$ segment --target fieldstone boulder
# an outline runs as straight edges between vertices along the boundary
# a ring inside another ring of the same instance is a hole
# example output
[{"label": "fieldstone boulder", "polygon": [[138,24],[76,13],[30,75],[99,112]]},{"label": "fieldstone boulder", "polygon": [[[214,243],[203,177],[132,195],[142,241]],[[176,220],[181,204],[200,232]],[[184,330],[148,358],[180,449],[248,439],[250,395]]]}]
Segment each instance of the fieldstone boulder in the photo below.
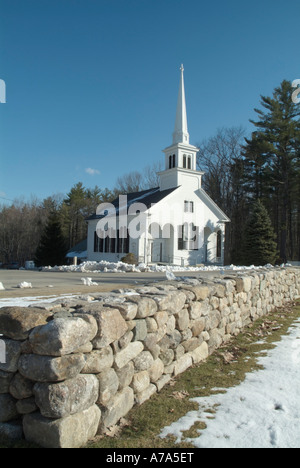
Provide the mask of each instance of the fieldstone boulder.
[{"label": "fieldstone boulder", "polygon": [[130,361],[129,363],[120,369],[116,369],[116,373],[118,377],[119,381],[119,390],[121,390],[130,385],[135,371],[133,362]]},{"label": "fieldstone boulder", "polygon": [[134,374],[131,385],[131,386],[136,394],[137,393],[144,391],[150,384],[150,378],[149,373],[145,370]]},{"label": "fieldstone boulder", "polygon": [[115,363],[116,369],[120,369],[126,365],[131,361],[137,357],[143,350],[144,346],[142,342],[137,341],[131,343],[125,348],[119,352],[115,355]]},{"label": "fieldstone boulder", "polygon": [[126,322],[118,309],[113,309],[108,307],[104,307],[100,310],[92,313],[96,320],[98,325],[98,332],[93,340],[93,344],[95,348],[100,349],[107,346],[117,340],[118,340],[127,332],[128,328]]},{"label": "fieldstone boulder", "polygon": [[0,363],[0,370],[13,373],[17,371],[18,366],[18,362],[21,352],[21,343],[18,341],[13,340],[9,339],[1,338],[1,342],[4,344],[5,352],[5,363]]},{"label": "fieldstone boulder", "polygon": [[129,296],[129,301],[137,305],[137,313],[136,318],[138,318],[142,319],[147,317],[152,316],[157,312],[158,308],[157,304],[156,303],[152,298],[144,296]]},{"label": "fieldstone boulder", "polygon": [[190,354],[185,354],[185,355],[181,357],[178,361],[176,361],[174,369],[174,375],[176,376],[181,373],[182,373],[190,367],[191,367],[193,363],[192,358]]},{"label": "fieldstone boulder", "polygon": [[208,346],[206,342],[203,342],[202,344],[191,352],[189,353],[191,356],[193,360],[194,364],[201,363],[199,362],[203,361],[208,358],[209,352]]},{"label": "fieldstone boulder", "polygon": [[95,375],[81,374],[74,378],[66,380],[62,382],[50,384],[48,383],[39,383],[35,384],[33,389],[36,403],[38,406],[42,415],[48,418],[62,418],[66,416],[80,412],[94,405],[98,399],[99,387],[99,381]]},{"label": "fieldstone boulder", "polygon": [[202,301],[208,298],[210,294],[210,290],[208,286],[202,285],[196,285],[194,286],[183,286],[182,290],[183,289],[189,291],[191,291],[195,296],[195,300],[198,301]]},{"label": "fieldstone boulder", "polygon": [[4,307],[0,309],[0,333],[6,337],[14,340],[18,340],[22,341],[27,339],[32,329],[38,326],[46,324],[50,317],[52,316],[52,312],[51,312],[36,308],[16,307]]},{"label": "fieldstone boulder", "polygon": [[29,397],[31,398],[21,399],[23,400],[18,400],[16,404],[16,408],[19,414],[23,415],[35,412],[38,408],[35,401],[34,397]]},{"label": "fieldstone boulder", "polygon": [[9,393],[9,389],[11,381],[12,381],[13,377],[14,374],[0,370],[0,394]]},{"label": "fieldstone boulder", "polygon": [[34,443],[46,448],[76,448],[84,446],[87,442],[95,436],[97,432],[101,416],[101,411],[97,405],[94,405],[83,411],[60,419],[52,420],[44,417],[39,413],[34,413],[24,416],[23,421],[23,427],[26,440]]},{"label": "fieldstone boulder", "polygon": [[140,392],[136,394],[136,395],[135,399],[137,404],[140,405],[144,403],[146,401],[151,398],[151,396],[155,394],[157,392],[157,388],[156,385],[150,383],[150,384],[147,388]]},{"label": "fieldstone boulder", "polygon": [[138,305],[132,302],[126,302],[122,304],[114,304],[114,308],[118,309],[125,320],[132,320],[136,317],[138,308]]},{"label": "fieldstone boulder", "polygon": [[135,327],[133,333],[134,342],[135,341],[144,341],[147,336],[147,324],[145,319],[140,319],[135,321]]},{"label": "fieldstone boulder", "polygon": [[34,382],[24,377],[18,372],[17,372],[10,383],[9,390],[10,394],[15,398],[20,400],[29,398],[33,396],[33,388]]},{"label": "fieldstone boulder", "polygon": [[183,310],[179,312],[175,315],[176,319],[177,326],[180,331],[186,330],[189,326],[190,325],[190,321],[189,314],[187,309],[183,309]]},{"label": "fieldstone boulder", "polygon": [[236,285],[237,293],[243,292],[247,293],[251,291],[252,286],[252,282],[251,277],[240,277],[236,278]]},{"label": "fieldstone boulder", "polygon": [[174,314],[178,312],[183,309],[184,306],[186,301],[186,296],[183,292],[179,291],[175,291],[177,292],[169,292],[168,294],[155,296],[153,298],[156,302],[160,311],[167,311]]},{"label": "fieldstone boulder", "polygon": [[134,404],[134,393],[131,387],[126,387],[120,392],[115,395],[109,402],[107,406],[103,408],[102,413],[101,425],[102,429],[107,428],[113,426],[123,417],[131,410]]},{"label": "fieldstone boulder", "polygon": [[12,421],[4,423],[0,423],[0,435],[12,440],[18,440],[22,439],[23,433],[23,429],[22,422],[20,421]]},{"label": "fieldstone boulder", "polygon": [[85,364],[85,357],[81,354],[75,354],[58,357],[43,356],[32,354],[25,354],[20,356],[18,367],[20,373],[26,378],[38,382],[56,382],[72,378],[81,372]]},{"label": "fieldstone boulder", "polygon": [[16,406],[16,401],[11,395],[7,394],[0,394],[0,423],[3,423],[14,419],[18,416],[18,412]]},{"label": "fieldstone boulder", "polygon": [[151,383],[157,382],[161,377],[163,375],[164,369],[164,365],[161,359],[157,358],[153,363],[151,367],[148,371]]},{"label": "fieldstone boulder", "polygon": [[86,362],[84,367],[81,372],[85,374],[97,374],[108,368],[112,366],[114,360],[112,348],[109,346],[98,350],[93,350],[92,352],[85,355]]},{"label": "fieldstone boulder", "polygon": [[91,334],[93,331],[92,326],[86,321],[79,317],[73,317],[69,318],[58,318],[53,320],[47,324],[36,328],[29,336],[29,341],[31,345],[33,353],[41,355],[52,356],[61,356],[70,354],[88,342],[95,337]]},{"label": "fieldstone boulder", "polygon": [[142,351],[134,360],[134,365],[137,372],[143,371],[149,369],[152,365],[154,361],[152,354],[148,351]]},{"label": "fieldstone boulder", "polygon": [[119,380],[117,375],[113,368],[108,369],[104,370],[95,377],[98,379],[99,385],[99,397],[96,402],[101,405],[107,405],[117,392],[119,387]]}]

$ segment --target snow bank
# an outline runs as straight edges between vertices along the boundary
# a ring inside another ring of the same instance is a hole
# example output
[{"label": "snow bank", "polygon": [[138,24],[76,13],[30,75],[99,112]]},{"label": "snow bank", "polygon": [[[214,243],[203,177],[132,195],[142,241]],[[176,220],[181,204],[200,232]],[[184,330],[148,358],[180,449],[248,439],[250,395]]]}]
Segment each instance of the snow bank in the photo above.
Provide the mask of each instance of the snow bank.
[{"label": "snow bank", "polygon": [[[248,374],[244,382],[238,386],[231,388],[224,393],[215,395],[205,398],[196,398],[192,400],[199,404],[199,410],[190,412],[178,421],[162,430],[161,437],[165,437],[169,434],[176,436],[178,442],[182,440],[182,432],[191,428],[196,421],[204,421],[208,427],[200,432],[201,436],[187,440],[198,448],[300,448],[300,375],[299,371],[300,357],[300,319],[290,329],[288,335],[283,337],[274,350],[268,352],[267,356],[259,358],[258,363],[262,365],[264,369]],[[218,405],[214,419],[210,419],[212,415],[209,409],[213,409],[214,405]]]},{"label": "snow bank", "polygon": [[137,266],[124,263],[120,261],[115,263],[114,262],[102,261],[98,262],[94,261],[87,261],[77,266],[75,265],[69,265],[50,267],[51,266],[43,267],[43,271],[79,272],[93,272],[98,273],[102,272],[117,273],[125,273],[134,272],[138,273],[151,272],[155,273],[178,272],[190,272],[213,271],[230,271],[253,270],[258,270],[264,268],[273,268],[272,264],[259,267],[251,266],[241,266],[231,265],[222,267],[218,266],[206,266],[194,267],[192,266],[184,267],[168,265],[165,266],[161,265],[148,265],[141,263]]}]

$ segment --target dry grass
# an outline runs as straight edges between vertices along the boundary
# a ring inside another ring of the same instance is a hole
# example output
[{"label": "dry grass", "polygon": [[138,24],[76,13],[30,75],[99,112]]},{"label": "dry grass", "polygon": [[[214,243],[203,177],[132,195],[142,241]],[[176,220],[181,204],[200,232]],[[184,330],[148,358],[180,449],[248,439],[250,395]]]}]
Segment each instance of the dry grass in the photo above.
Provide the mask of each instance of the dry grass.
[{"label": "dry grass", "polygon": [[195,423],[193,427],[183,433],[183,442],[176,444],[174,436],[164,439],[159,437],[162,428],[176,421],[189,411],[198,409],[198,405],[190,400],[193,398],[212,395],[215,388],[229,388],[237,385],[245,379],[246,374],[262,367],[257,364],[258,358],[269,349],[273,348],[282,335],[286,335],[290,326],[300,315],[300,304],[294,304],[278,310],[249,326],[238,336],[225,346],[219,349],[204,362],[191,368],[176,378],[158,394],[154,395],[151,399],[139,407],[135,407],[126,417],[126,423],[114,435],[98,437],[87,446],[91,448],[188,448],[193,447],[187,440],[198,435],[198,431],[205,428],[205,424],[201,422]]}]

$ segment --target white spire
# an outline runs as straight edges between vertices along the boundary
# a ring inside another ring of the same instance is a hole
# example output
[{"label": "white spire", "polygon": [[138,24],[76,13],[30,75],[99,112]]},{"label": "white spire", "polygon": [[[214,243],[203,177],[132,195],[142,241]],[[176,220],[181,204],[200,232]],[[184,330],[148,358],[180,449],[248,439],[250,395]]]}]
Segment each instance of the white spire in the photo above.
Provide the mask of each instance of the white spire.
[{"label": "white spire", "polygon": [[186,103],[185,99],[184,78],[184,68],[181,64],[181,74],[179,90],[178,97],[176,117],[174,133],[173,134],[173,144],[182,143],[189,144],[189,136],[187,122]]}]

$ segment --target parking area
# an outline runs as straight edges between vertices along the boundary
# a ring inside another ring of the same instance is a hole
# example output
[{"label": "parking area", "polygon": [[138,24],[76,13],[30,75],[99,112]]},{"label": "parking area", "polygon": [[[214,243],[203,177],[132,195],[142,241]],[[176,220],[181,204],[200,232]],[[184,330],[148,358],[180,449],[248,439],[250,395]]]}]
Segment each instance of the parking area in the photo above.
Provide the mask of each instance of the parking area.
[{"label": "parking area", "polygon": [[[166,280],[166,273],[124,273],[68,272],[53,272],[22,270],[0,270],[0,281],[3,285],[5,289],[0,291],[0,298],[34,296],[47,296],[65,294],[82,294],[96,292],[107,292],[121,288],[131,288],[136,286],[154,282]],[[219,272],[215,271],[213,272],[179,272],[174,274],[178,277],[186,276],[193,277],[211,278],[220,276]],[[90,286],[84,285],[81,278],[92,278],[92,281],[97,283],[97,286]],[[31,283],[32,288],[28,289],[22,289],[17,286],[23,282]]]}]

